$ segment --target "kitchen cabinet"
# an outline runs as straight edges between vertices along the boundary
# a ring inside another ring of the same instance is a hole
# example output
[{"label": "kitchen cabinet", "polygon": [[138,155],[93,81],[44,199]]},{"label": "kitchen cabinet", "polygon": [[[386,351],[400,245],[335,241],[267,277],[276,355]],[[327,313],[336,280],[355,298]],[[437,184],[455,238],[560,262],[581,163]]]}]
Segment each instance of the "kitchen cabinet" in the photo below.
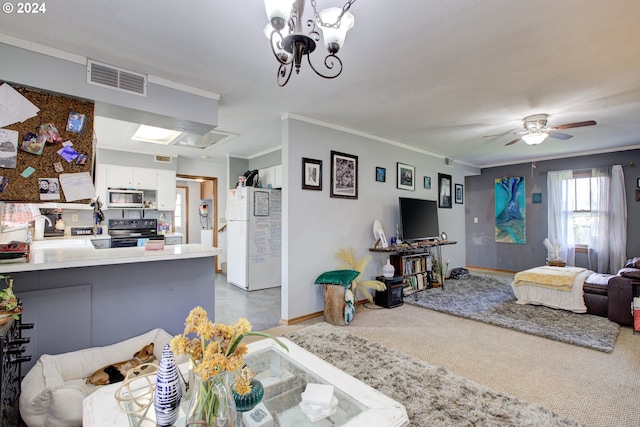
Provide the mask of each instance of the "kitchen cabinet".
[{"label": "kitchen cabinet", "polygon": [[148,199],[157,201],[158,210],[164,210],[171,211],[175,210],[176,186],[176,175],[175,171],[169,170],[163,170],[148,168],[138,168],[126,166],[106,164],[98,164],[96,167],[96,178],[95,180],[96,192],[103,204],[103,209],[107,209],[107,192],[108,188],[133,188],[141,190],[153,190],[157,194],[144,194]]},{"label": "kitchen cabinet", "polygon": [[282,164],[258,170],[261,183],[263,188],[282,188]]},{"label": "kitchen cabinet", "polygon": [[[159,184],[158,175],[158,171],[154,169],[144,168],[133,168],[133,176],[134,188],[139,189],[149,189],[153,190],[158,188]],[[175,174],[174,176],[174,186],[175,184]]]},{"label": "kitchen cabinet", "polygon": [[91,241],[93,245],[96,249],[106,249],[111,247],[111,241],[110,237],[106,237],[104,238],[93,238]]},{"label": "kitchen cabinet", "polygon": [[175,211],[176,195],[176,175],[175,171],[169,170],[157,170],[157,178],[158,182],[157,195],[157,206],[158,210],[171,211]]},{"label": "kitchen cabinet", "polygon": [[213,182],[212,180],[208,180],[203,182],[202,182],[200,186],[200,199],[204,200],[205,199],[214,199]]},{"label": "kitchen cabinet", "polygon": [[165,235],[165,245],[175,245],[182,244],[182,235],[180,234],[173,234],[171,235]]},{"label": "kitchen cabinet", "polygon": [[112,188],[122,188],[145,189],[154,190],[158,188],[158,178],[156,169],[144,168],[139,168],[116,165],[107,165],[107,187]]}]

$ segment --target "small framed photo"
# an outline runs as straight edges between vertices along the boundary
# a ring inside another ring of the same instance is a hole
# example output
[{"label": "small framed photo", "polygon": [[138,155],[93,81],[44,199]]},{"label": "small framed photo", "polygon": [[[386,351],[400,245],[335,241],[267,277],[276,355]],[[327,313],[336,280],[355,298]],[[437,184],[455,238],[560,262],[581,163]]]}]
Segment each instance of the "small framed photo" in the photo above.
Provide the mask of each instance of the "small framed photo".
[{"label": "small framed photo", "polygon": [[86,122],[86,115],[73,111],[69,113],[66,129],[68,131],[80,134],[84,133],[84,130]]},{"label": "small framed photo", "polygon": [[339,198],[358,199],[358,156],[351,155],[335,151],[331,151],[331,180],[330,197]]},{"label": "small framed photo", "polygon": [[410,165],[405,164],[398,162],[397,165],[397,188],[402,189],[414,191],[415,189],[415,182],[414,178],[415,174],[415,167]]},{"label": "small framed photo", "polygon": [[542,193],[532,193],[532,203],[534,204],[538,204],[542,203]]},{"label": "small framed photo", "polygon": [[455,203],[458,204],[463,204],[463,185],[461,184],[455,184]]},{"label": "small framed photo", "polygon": [[376,181],[379,182],[386,182],[386,168],[380,167],[376,167]]},{"label": "small framed photo", "polygon": [[637,188],[640,188],[640,178],[637,178]]},{"label": "small framed photo", "polygon": [[302,189],[315,190],[322,191],[322,161],[313,159],[306,158],[302,158]]},{"label": "small framed photo", "polygon": [[439,208],[452,208],[452,204],[451,195],[452,190],[451,175],[444,174],[438,173],[438,195]]},{"label": "small framed photo", "polygon": [[424,179],[424,189],[431,189],[431,177],[425,176]]}]

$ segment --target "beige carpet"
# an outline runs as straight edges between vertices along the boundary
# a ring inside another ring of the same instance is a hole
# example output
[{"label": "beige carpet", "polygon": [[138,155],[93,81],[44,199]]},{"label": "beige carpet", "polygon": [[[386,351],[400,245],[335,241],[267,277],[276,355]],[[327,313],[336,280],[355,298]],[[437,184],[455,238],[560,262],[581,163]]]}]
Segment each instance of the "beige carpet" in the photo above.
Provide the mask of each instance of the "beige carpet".
[{"label": "beige carpet", "polygon": [[[523,400],[541,405],[589,426],[623,427],[640,425],[640,406],[638,402],[640,390],[640,335],[634,336],[630,327],[621,328],[613,353],[605,353],[526,334],[405,304],[393,309],[384,309],[374,305],[359,306],[352,323],[344,327],[353,334],[415,356],[431,364],[444,367],[457,374]],[[321,317],[302,324],[280,327],[269,330],[274,334],[279,335],[325,319]]]}]

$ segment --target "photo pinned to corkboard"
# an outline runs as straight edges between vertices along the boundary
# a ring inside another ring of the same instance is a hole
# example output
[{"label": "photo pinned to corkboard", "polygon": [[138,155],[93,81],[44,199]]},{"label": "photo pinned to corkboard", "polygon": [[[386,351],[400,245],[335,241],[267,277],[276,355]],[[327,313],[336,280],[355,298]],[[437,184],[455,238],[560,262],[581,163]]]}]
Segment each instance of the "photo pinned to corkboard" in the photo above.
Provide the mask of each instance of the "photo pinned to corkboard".
[{"label": "photo pinned to corkboard", "polygon": [[[89,203],[91,199],[83,200],[66,200],[58,178],[61,173],[68,174],[93,173],[94,153],[93,129],[94,105],[92,101],[78,99],[35,89],[31,89],[0,81],[0,93],[10,96],[0,96],[0,110],[13,111],[30,111],[26,117],[17,116],[14,120],[6,116],[0,116],[0,172],[2,191],[0,191],[0,200],[9,201],[37,202],[42,200],[69,201]],[[41,193],[41,179],[53,186],[54,192]]]}]

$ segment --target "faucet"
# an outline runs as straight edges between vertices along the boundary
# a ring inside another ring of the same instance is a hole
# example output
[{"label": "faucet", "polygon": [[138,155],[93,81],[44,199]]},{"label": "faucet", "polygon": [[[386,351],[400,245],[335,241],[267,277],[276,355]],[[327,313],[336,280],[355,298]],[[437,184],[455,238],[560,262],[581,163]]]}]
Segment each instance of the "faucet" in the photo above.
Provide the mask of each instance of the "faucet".
[{"label": "faucet", "polygon": [[[40,220],[42,218],[48,222],[49,226],[53,226],[52,222],[48,216],[42,215],[37,215],[35,216],[34,217],[34,226],[35,240],[42,240],[44,237],[44,221]],[[32,236],[27,236],[28,239]]]},{"label": "faucet", "polygon": [[42,215],[36,215],[35,217],[34,215],[34,220],[40,218],[44,218],[49,225],[49,226],[53,226],[53,224],[51,220],[48,216]]}]

